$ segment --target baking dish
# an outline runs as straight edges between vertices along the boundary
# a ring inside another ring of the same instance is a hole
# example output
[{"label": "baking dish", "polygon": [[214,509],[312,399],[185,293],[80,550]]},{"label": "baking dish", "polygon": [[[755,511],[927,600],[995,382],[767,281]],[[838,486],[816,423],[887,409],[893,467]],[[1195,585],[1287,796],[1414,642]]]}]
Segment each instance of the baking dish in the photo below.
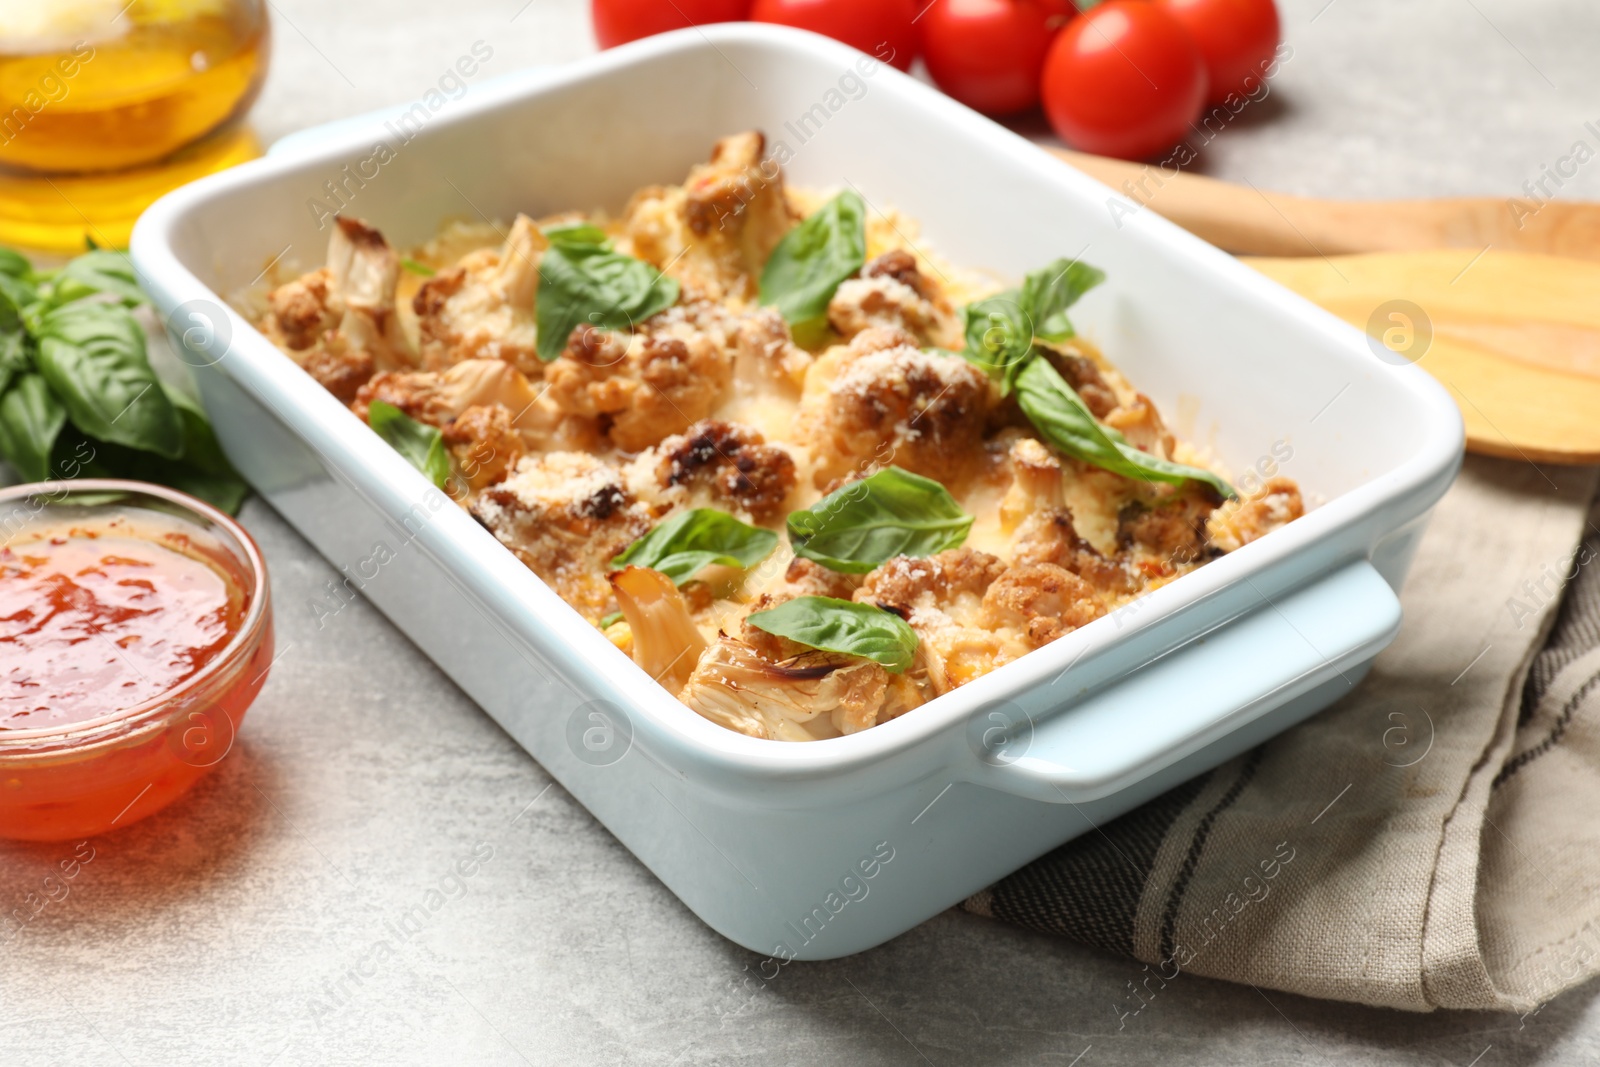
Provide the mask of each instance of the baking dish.
[{"label": "baking dish", "polygon": [[[393,122],[347,125],[322,147],[252,163],[170,194],[144,215],[132,239],[133,258],[189,363],[228,454],[265,497],[711,927],[750,949],[789,958],[834,958],[881,943],[1051,848],[1287,727],[1349,691],[1399,626],[1398,588],[1427,516],[1459,466],[1464,433],[1454,404],[1421,370],[1377,359],[1360,333],[924,85],[830,41],[797,31],[747,24],[684,31],[625,46],[561,70],[483,85],[398,132]],[[222,302],[273,262],[320,263],[331,206],[368,218],[400,246],[425,241],[443,219],[619,206],[639,184],[676,180],[720,135],[754,127],[785,145],[790,179],[816,188],[845,184],[922,222],[922,239],[952,260],[1012,278],[1059,255],[1084,256],[1112,279],[1073,310],[1076,324],[1196,439],[1241,471],[1274,454],[1321,505],[1298,521],[906,716],[850,737],[798,745],[746,738],[696,717],[648,678],[473,521]]]}]

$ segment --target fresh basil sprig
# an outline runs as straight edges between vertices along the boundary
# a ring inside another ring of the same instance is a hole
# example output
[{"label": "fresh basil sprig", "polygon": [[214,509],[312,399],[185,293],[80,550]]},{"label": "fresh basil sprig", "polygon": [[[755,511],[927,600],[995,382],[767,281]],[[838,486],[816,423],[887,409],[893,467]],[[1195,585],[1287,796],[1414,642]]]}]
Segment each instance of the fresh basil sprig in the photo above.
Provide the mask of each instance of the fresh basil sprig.
[{"label": "fresh basil sprig", "polygon": [[390,403],[380,400],[372,400],[368,406],[368,424],[374,432],[440,488],[445,486],[451,473],[449,458],[445,450],[441,433],[437,428],[412,418]]},{"label": "fresh basil sprig", "polygon": [[901,673],[913,663],[918,641],[915,631],[899,616],[877,607],[828,597],[804,596],[785,601],[773,609],[751,613],[746,620],[758,629],[816,649],[861,657],[879,663],[892,673]]},{"label": "fresh basil sprig", "polygon": [[681,586],[706,566],[717,565],[748,569],[768,557],[778,543],[778,535],[772,531],[751,526],[720,510],[704,508],[683,512],[658,525],[611,560],[611,567],[619,569],[632,565],[648,567],[660,572]]},{"label": "fresh basil sprig", "polygon": [[860,270],[866,261],[865,204],[855,191],[845,190],[787,233],[779,242],[765,264],[759,285],[759,303],[777,308],[791,326],[804,326],[824,317],[829,303],[839,285]]},{"label": "fresh basil sprig", "polygon": [[1041,339],[1054,342],[1066,340],[1077,335],[1065,312],[1085,293],[1106,280],[1103,271],[1075,260],[1059,259],[1042,269],[1029,273],[1025,278],[1020,300],[1032,319],[1033,335]]},{"label": "fresh basil sprig", "polygon": [[603,229],[591,223],[582,222],[553,225],[545,228],[541,231],[551,245],[560,246],[589,245],[607,245],[608,238]]},{"label": "fresh basil sprig", "polygon": [[1016,378],[1015,394],[1023,412],[1048,442],[1067,454],[1101,468],[1137,480],[1179,484],[1193,479],[1211,486],[1226,499],[1237,495],[1228,482],[1210,471],[1169,461],[1132,446],[1119,431],[1098,423],[1089,408],[1047,360],[1035,358],[1027,362]]},{"label": "fresh basil sprig", "polygon": [[678,301],[680,284],[641,260],[614,252],[595,226],[552,227],[546,234],[552,242],[539,261],[539,286],[536,294],[537,354],[544,363],[559,358],[574,328],[587,324],[603,329],[628,330]]},{"label": "fresh basil sprig", "polygon": [[834,491],[806,510],[789,514],[787,532],[795,553],[841,573],[862,574],[897,556],[927,556],[962,545],[974,521],[940,482],[892,466]]},{"label": "fresh basil sprig", "polygon": [[147,302],[125,253],[92,248],[57,271],[36,271],[18,252],[0,247],[0,455],[28,481],[86,476],[137,478],[174,486],[232,512],[238,509],[249,489],[223,455],[199,406],[161,383],[150,366],[143,330],[128,308]]},{"label": "fresh basil sprig", "polygon": [[966,306],[964,318],[965,358],[999,378],[1002,395],[1009,395],[1018,372],[1034,353],[1035,338],[1055,343],[1077,335],[1065,312],[1086,292],[1106,279],[1103,271],[1075,260],[1059,259],[1048,266],[1028,274],[1021,289],[1008,290]]}]

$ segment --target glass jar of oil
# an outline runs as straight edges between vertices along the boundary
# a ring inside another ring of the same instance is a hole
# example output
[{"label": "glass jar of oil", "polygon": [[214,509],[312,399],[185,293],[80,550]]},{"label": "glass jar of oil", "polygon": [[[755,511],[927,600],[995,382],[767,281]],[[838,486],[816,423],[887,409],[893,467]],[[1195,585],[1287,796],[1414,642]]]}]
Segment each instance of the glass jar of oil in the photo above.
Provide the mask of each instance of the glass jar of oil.
[{"label": "glass jar of oil", "polygon": [[155,198],[185,182],[256,155],[259,147],[239,122],[255,98],[265,72],[270,36],[264,0],[0,0],[0,243],[63,251],[81,250],[87,238],[100,245],[125,246],[135,217]]}]

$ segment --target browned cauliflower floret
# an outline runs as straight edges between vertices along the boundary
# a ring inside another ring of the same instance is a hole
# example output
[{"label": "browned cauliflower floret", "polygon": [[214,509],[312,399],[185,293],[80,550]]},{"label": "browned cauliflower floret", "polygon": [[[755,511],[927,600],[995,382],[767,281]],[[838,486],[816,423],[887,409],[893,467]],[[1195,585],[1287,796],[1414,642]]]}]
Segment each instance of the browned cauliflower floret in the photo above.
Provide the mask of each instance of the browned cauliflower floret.
[{"label": "browned cauliflower floret", "polygon": [[1029,644],[1038,648],[1104,615],[1105,607],[1088,583],[1064,568],[1050,563],[1034,563],[1013,566],[1000,575],[984,593],[984,608],[987,620],[992,626],[1014,628],[1026,634]]},{"label": "browned cauliflower floret", "polygon": [[773,250],[794,222],[787,207],[782,170],[776,163],[765,159],[766,144],[764,134],[752,130],[718,141],[708,162],[692,169],[685,182],[685,219],[691,231],[702,238],[718,233],[737,244],[746,273],[759,274]]},{"label": "browned cauliflower floret", "polygon": [[891,685],[891,677],[882,665],[859,658],[808,650],[781,662],[772,661],[747,642],[721,635],[700,659],[679,696],[680,701],[709,720],[750,736],[781,740],[806,741],[858,731],[876,724],[894,696],[894,715],[906,710],[907,696],[903,685]]},{"label": "browned cauliflower floret", "polygon": [[474,516],[568,603],[593,622],[611,610],[615,601],[606,576],[611,558],[648,531],[653,522],[649,510],[632,498],[616,468],[586,453],[560,452],[523,456],[506,479],[481,491],[470,508]]},{"label": "browned cauliflower floret", "polygon": [[931,557],[896,557],[871,572],[854,595],[856,602],[873,604],[904,615],[923,602],[924,596],[931,596],[934,603],[947,602],[964,594],[981,597],[990,585],[1005,569],[1004,564],[994,555],[969,548],[945,550]]},{"label": "browned cauliflower floret", "polygon": [[1118,407],[1102,418],[1105,424],[1123,433],[1130,443],[1136,447],[1153,455],[1170,459],[1175,445],[1175,438],[1166,427],[1153,401],[1140,392],[1131,403]]},{"label": "browned cauliflower floret", "polygon": [[796,482],[795,463],[784,449],[766,444],[763,435],[749,426],[715,420],[703,420],[641,454],[628,469],[629,483],[640,497],[662,505],[693,507],[705,503],[744,513],[760,525],[781,517]]},{"label": "browned cauliflower floret", "polygon": [[820,596],[847,600],[852,598],[861,581],[859,577],[834,571],[812,560],[797,556],[789,563],[779,590],[780,594],[786,597],[803,596]]},{"label": "browned cauliflower floret", "polygon": [[920,274],[914,255],[906,251],[897,249],[886,252],[865,265],[858,276],[840,284],[829,304],[828,321],[842,336],[849,338],[873,326],[895,326],[915,336],[920,343],[948,346],[955,343],[953,314],[932,283]]},{"label": "browned cauliflower floret", "polygon": [[506,361],[536,380],[543,370],[536,353],[535,298],[538,281],[538,260],[549,244],[532,220],[519,214],[503,246],[474,251],[424,283],[413,298],[413,309],[417,316],[423,363],[436,371],[466,359],[497,359]]},{"label": "browned cauliflower floret", "polygon": [[517,462],[526,451],[526,445],[512,421],[512,414],[506,407],[496,404],[469,406],[443,427],[442,436],[452,458],[453,465],[471,489],[476,490],[500,480]]},{"label": "browned cauliflower floret", "polygon": [[1266,482],[1258,492],[1244,499],[1218,509],[1211,518],[1208,529],[1216,546],[1224,552],[1233,551],[1303,516],[1305,510],[1302,495],[1296,483],[1287,477],[1274,477]]},{"label": "browned cauliflower floret", "polygon": [[772,308],[753,309],[733,326],[732,344],[734,352],[736,378],[739,383],[760,390],[772,383],[778,383],[787,391],[797,390],[803,383],[805,373],[813,361],[813,356],[794,344],[789,326],[778,311]]},{"label": "browned cauliflower floret", "polygon": [[274,289],[267,298],[268,312],[261,325],[264,333],[342,402],[349,403],[363,384],[381,367],[407,364],[409,359],[394,307],[400,259],[378,231],[357,219],[340,216],[331,235],[326,266]]},{"label": "browned cauliflower floret", "polygon": [[1117,535],[1119,545],[1139,555],[1153,557],[1167,565],[1187,564],[1200,560],[1211,551],[1207,528],[1207,520],[1222,501],[1216,490],[1207,485],[1191,482],[1181,486],[1162,486],[1152,490],[1149,498],[1128,503],[1119,511]]},{"label": "browned cauliflower floret", "polygon": [[616,598],[631,630],[632,653],[636,663],[671,692],[677,693],[686,683],[707,646],[691,615],[690,606],[669,577],[648,568],[631,566],[609,576]]},{"label": "browned cauliflower floret", "polygon": [[623,214],[625,250],[672,276],[691,289],[715,300],[726,296],[753,300],[759,275],[773,249],[796,220],[789,213],[781,169],[775,161],[763,160],[765,141],[761,133],[749,132],[719,141],[709,163],[693,168],[683,187],[648,187],[637,191]]},{"label": "browned cauliflower floret", "polygon": [[981,371],[957,357],[926,352],[908,344],[882,348],[884,340],[898,331],[868,330],[823,357],[810,373],[795,424],[797,437],[809,446],[816,461],[814,480],[819,489],[851,474],[893,464],[951,485],[960,482],[981,458],[985,414],[991,400],[991,383]]},{"label": "browned cauliflower floret", "polygon": [[1134,591],[1135,579],[1121,560],[1109,560],[1076,532],[1071,511],[1063,502],[1063,468],[1060,459],[1038,440],[1023,437],[1013,443],[1008,457],[1012,482],[1000,504],[1001,530],[1013,534],[1011,560],[1018,564],[1052,563],[1076,574],[1102,594],[1115,595]]},{"label": "browned cauliflower floret", "polygon": [[727,393],[731,382],[731,358],[717,337],[670,310],[650,320],[643,332],[631,335],[587,327],[576,328],[561,356],[546,368],[549,399],[562,413],[601,419],[612,442],[622,451],[639,452],[707,417]]},{"label": "browned cauliflower floret", "polygon": [[983,598],[990,585],[1006,570],[995,556],[968,548],[949,550],[928,558],[897,557],[870,573],[852,598],[857,602],[874,604],[903,616],[919,637],[916,661],[909,674],[914,681],[924,682],[933,693],[942,694],[1026,653],[1028,646],[1020,634],[995,628],[984,612]]}]

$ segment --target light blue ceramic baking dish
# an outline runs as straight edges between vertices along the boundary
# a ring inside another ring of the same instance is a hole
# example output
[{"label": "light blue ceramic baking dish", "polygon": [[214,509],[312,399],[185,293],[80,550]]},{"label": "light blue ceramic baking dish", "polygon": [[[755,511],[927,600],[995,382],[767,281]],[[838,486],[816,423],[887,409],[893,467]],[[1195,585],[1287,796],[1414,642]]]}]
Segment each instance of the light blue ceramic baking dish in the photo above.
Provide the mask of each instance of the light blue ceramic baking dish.
[{"label": "light blue ceramic baking dish", "polygon": [[[402,144],[383,122],[348,126],[324,147],[249,164],[173,193],[145,214],[133,237],[133,257],[183,346],[228,454],[256,487],[332,561],[355,568],[381,545],[395,558],[365,579],[362,590],[708,924],[745,947],[800,959],[841,956],[884,941],[1077,834],[1292,724],[1349,691],[1399,626],[1398,587],[1428,512],[1456,474],[1464,436],[1449,397],[1420,370],[1378,360],[1358,332],[927,87],[820,37],[770,27],[737,25],[666,35],[526,79],[508,79],[429,113]],[[320,264],[330,186],[400,245],[425,240],[444,218],[620,205],[639,184],[678,179],[722,134],[757,127],[788,147],[791,180],[816,187],[853,183],[872,204],[892,204],[922,222],[922,238],[952,260],[1012,277],[1061,254],[1085,257],[1111,277],[1074,312],[1075,321],[1195,438],[1242,471],[1275,452],[1319,505],[1307,517],[913,713],[861,734],[807,745],[767,742],[728,732],[688,712],[236,314],[219,297],[251,282],[270,261]]]}]

